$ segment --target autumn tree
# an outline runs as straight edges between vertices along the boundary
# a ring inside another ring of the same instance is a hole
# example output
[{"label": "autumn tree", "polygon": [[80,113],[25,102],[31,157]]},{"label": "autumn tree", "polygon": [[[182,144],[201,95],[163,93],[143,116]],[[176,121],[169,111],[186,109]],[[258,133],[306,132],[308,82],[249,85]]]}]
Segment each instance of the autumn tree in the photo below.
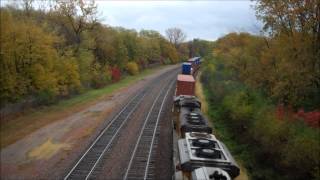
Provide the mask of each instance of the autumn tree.
[{"label": "autumn tree", "polygon": [[[61,19],[57,20],[57,21],[63,28],[67,28],[69,32],[70,37],[73,43],[77,45],[81,43],[81,33],[87,30],[90,30],[95,26],[98,21],[97,12],[97,7],[94,0],[89,1],[77,0],[72,0],[68,1],[62,0],[57,0],[56,3],[55,9],[58,14],[57,18],[62,17]],[[75,50],[78,50],[78,45]]]},{"label": "autumn tree", "polygon": [[193,40],[188,42],[189,56],[190,57],[200,56],[203,57],[211,53],[212,51],[213,45],[212,47],[212,42],[204,40],[198,39],[193,39]]},{"label": "autumn tree", "polygon": [[304,1],[300,0],[286,1],[282,1],[260,0],[262,1],[257,1],[256,8],[257,17],[263,21],[265,31],[269,33],[272,38],[267,39],[266,43],[268,45],[263,57],[263,61],[275,64],[273,68],[275,72],[282,72],[277,74],[277,81],[272,90],[274,95],[280,98],[285,103],[304,104],[304,102],[312,101],[312,104],[317,104],[314,102],[320,102],[319,92],[320,90],[320,20],[319,22],[320,15],[319,11],[320,7],[320,2],[316,0]]},{"label": "autumn tree", "polygon": [[139,50],[138,41],[137,43],[139,36],[138,38],[138,33],[134,30],[128,30],[122,29],[120,35],[121,33],[121,38],[124,39],[124,45],[126,46],[128,53],[128,58],[133,61],[139,61],[140,55],[142,54],[139,54]]},{"label": "autumn tree", "polygon": [[167,59],[172,63],[177,63],[179,60],[179,56],[177,51],[173,45],[164,39],[161,39],[160,43],[161,55],[162,57]]},{"label": "autumn tree", "polygon": [[[57,68],[57,64],[59,64],[59,55],[53,45],[57,43],[61,40],[56,36],[46,32],[31,21],[27,22],[17,20],[12,18],[11,14],[7,11],[1,11],[1,22],[5,22],[7,26],[5,28],[1,25],[1,87],[0,91],[2,101],[6,102],[15,101],[28,95],[41,95],[45,94],[46,97],[55,97],[63,88],[65,92],[69,93],[71,89],[75,90],[79,87],[79,83],[77,67],[76,65],[66,66],[60,66],[65,69],[59,72],[59,68]],[[62,77],[62,73],[64,74],[68,72],[73,74],[68,75],[67,79],[68,83],[67,87],[60,87],[61,82],[58,78]]]},{"label": "autumn tree", "polygon": [[[157,31],[147,30],[138,31],[116,27],[112,27],[102,24],[97,17],[97,7],[94,1],[70,0],[72,1],[56,0],[33,3],[33,0],[24,0],[15,5],[11,3],[5,7],[1,7],[1,21],[0,86],[0,99],[3,104],[19,102],[26,99],[35,100],[41,104],[46,104],[61,98],[76,94],[90,88],[100,88],[112,82],[119,81],[124,71],[135,75],[142,69],[148,67],[149,64],[164,64],[178,62],[179,54],[174,46]],[[38,9],[44,7],[38,7],[47,3],[51,5],[49,9]]]},{"label": "autumn tree", "polygon": [[174,44],[175,47],[178,48],[180,43],[181,43],[186,39],[186,35],[181,29],[177,28],[170,28],[166,30],[166,35],[170,43]]},{"label": "autumn tree", "polygon": [[30,15],[30,11],[33,10],[33,4],[34,0],[24,0],[20,3],[22,3],[22,6],[27,15]]}]

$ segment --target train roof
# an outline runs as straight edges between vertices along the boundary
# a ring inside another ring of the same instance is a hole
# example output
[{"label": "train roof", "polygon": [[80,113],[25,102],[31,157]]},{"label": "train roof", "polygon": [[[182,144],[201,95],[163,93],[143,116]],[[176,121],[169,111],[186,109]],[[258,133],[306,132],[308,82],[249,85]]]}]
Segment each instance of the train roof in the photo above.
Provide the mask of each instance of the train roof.
[{"label": "train roof", "polygon": [[187,61],[195,61],[201,58],[199,57],[192,57],[194,58],[191,58]]},{"label": "train roof", "polygon": [[187,75],[179,74],[177,78],[178,81],[191,82],[195,82],[195,80],[193,76],[191,75]]}]

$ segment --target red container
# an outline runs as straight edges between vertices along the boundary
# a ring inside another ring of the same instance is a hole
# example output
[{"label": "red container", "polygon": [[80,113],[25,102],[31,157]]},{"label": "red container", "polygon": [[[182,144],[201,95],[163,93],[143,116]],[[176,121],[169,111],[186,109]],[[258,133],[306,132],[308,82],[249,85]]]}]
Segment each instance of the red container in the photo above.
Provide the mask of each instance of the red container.
[{"label": "red container", "polygon": [[187,75],[179,74],[177,78],[176,96],[183,95],[190,95],[194,96],[195,94],[195,80],[193,76],[191,75]]}]

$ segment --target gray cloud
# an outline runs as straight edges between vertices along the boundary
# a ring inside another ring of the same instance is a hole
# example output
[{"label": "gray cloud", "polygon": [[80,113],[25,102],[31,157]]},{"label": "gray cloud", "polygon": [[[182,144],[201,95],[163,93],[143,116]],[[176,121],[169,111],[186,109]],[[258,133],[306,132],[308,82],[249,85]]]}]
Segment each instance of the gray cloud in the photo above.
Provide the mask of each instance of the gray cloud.
[{"label": "gray cloud", "polygon": [[203,39],[214,40],[227,33],[233,31],[247,31],[257,33],[261,27],[261,23],[256,20],[254,10],[250,7],[254,3],[250,1],[224,1],[219,1],[97,1],[99,10],[102,14],[103,22],[112,26],[121,26],[127,28],[139,30],[144,29],[151,29],[156,30],[163,34],[167,28],[174,27],[178,27],[187,33],[188,39],[199,38]]},{"label": "gray cloud", "polygon": [[[150,29],[159,31],[161,34],[165,34],[165,29],[172,27],[179,27],[186,33],[188,39],[198,38],[210,40],[214,40],[223,35],[233,31],[246,31],[254,33],[258,33],[262,26],[261,22],[257,21],[254,10],[250,7],[255,3],[251,1],[239,0],[220,0],[204,1],[200,0],[178,1],[158,1],[148,0],[138,1],[125,1],[121,0],[115,1],[111,0],[96,0],[100,14],[104,23],[113,26],[121,26],[126,28],[139,30],[144,29]],[[0,5],[2,6],[8,3],[6,0]]]}]

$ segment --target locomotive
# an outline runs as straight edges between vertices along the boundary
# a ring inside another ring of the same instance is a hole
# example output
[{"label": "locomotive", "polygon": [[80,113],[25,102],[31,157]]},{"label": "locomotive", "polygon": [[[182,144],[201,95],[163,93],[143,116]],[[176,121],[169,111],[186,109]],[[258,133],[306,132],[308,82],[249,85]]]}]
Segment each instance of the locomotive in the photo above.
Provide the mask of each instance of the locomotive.
[{"label": "locomotive", "polygon": [[195,95],[195,78],[199,70],[201,62],[201,57],[195,57],[182,64],[181,73],[177,77],[176,89],[173,101],[173,115],[174,133],[176,137],[174,141],[177,153],[175,159],[177,159],[176,166],[176,171],[174,177],[175,179],[196,180],[204,179],[213,180],[223,179],[227,180],[235,178],[240,174],[240,170],[236,162],[227,148],[222,142],[215,137],[212,127],[209,124],[208,120],[201,111],[201,102]]},{"label": "locomotive", "polygon": [[178,145],[180,162],[181,170],[185,172],[191,172],[198,168],[205,167],[212,167],[219,168],[225,171],[233,178],[239,175],[240,171],[237,164],[224,144],[215,137],[214,135],[206,133],[197,133],[191,132],[193,133],[186,133],[184,139],[178,140]]},{"label": "locomotive", "polygon": [[231,180],[231,178],[227,172],[219,168],[207,167],[202,167],[197,169],[193,171],[192,172],[191,177],[192,179],[211,180]]},{"label": "locomotive", "polygon": [[208,121],[202,114],[200,110],[201,109],[192,109],[184,107],[180,109],[179,124],[179,128],[181,136],[183,139],[185,137],[185,133],[190,132],[201,132],[212,133],[212,128],[208,126]]}]

